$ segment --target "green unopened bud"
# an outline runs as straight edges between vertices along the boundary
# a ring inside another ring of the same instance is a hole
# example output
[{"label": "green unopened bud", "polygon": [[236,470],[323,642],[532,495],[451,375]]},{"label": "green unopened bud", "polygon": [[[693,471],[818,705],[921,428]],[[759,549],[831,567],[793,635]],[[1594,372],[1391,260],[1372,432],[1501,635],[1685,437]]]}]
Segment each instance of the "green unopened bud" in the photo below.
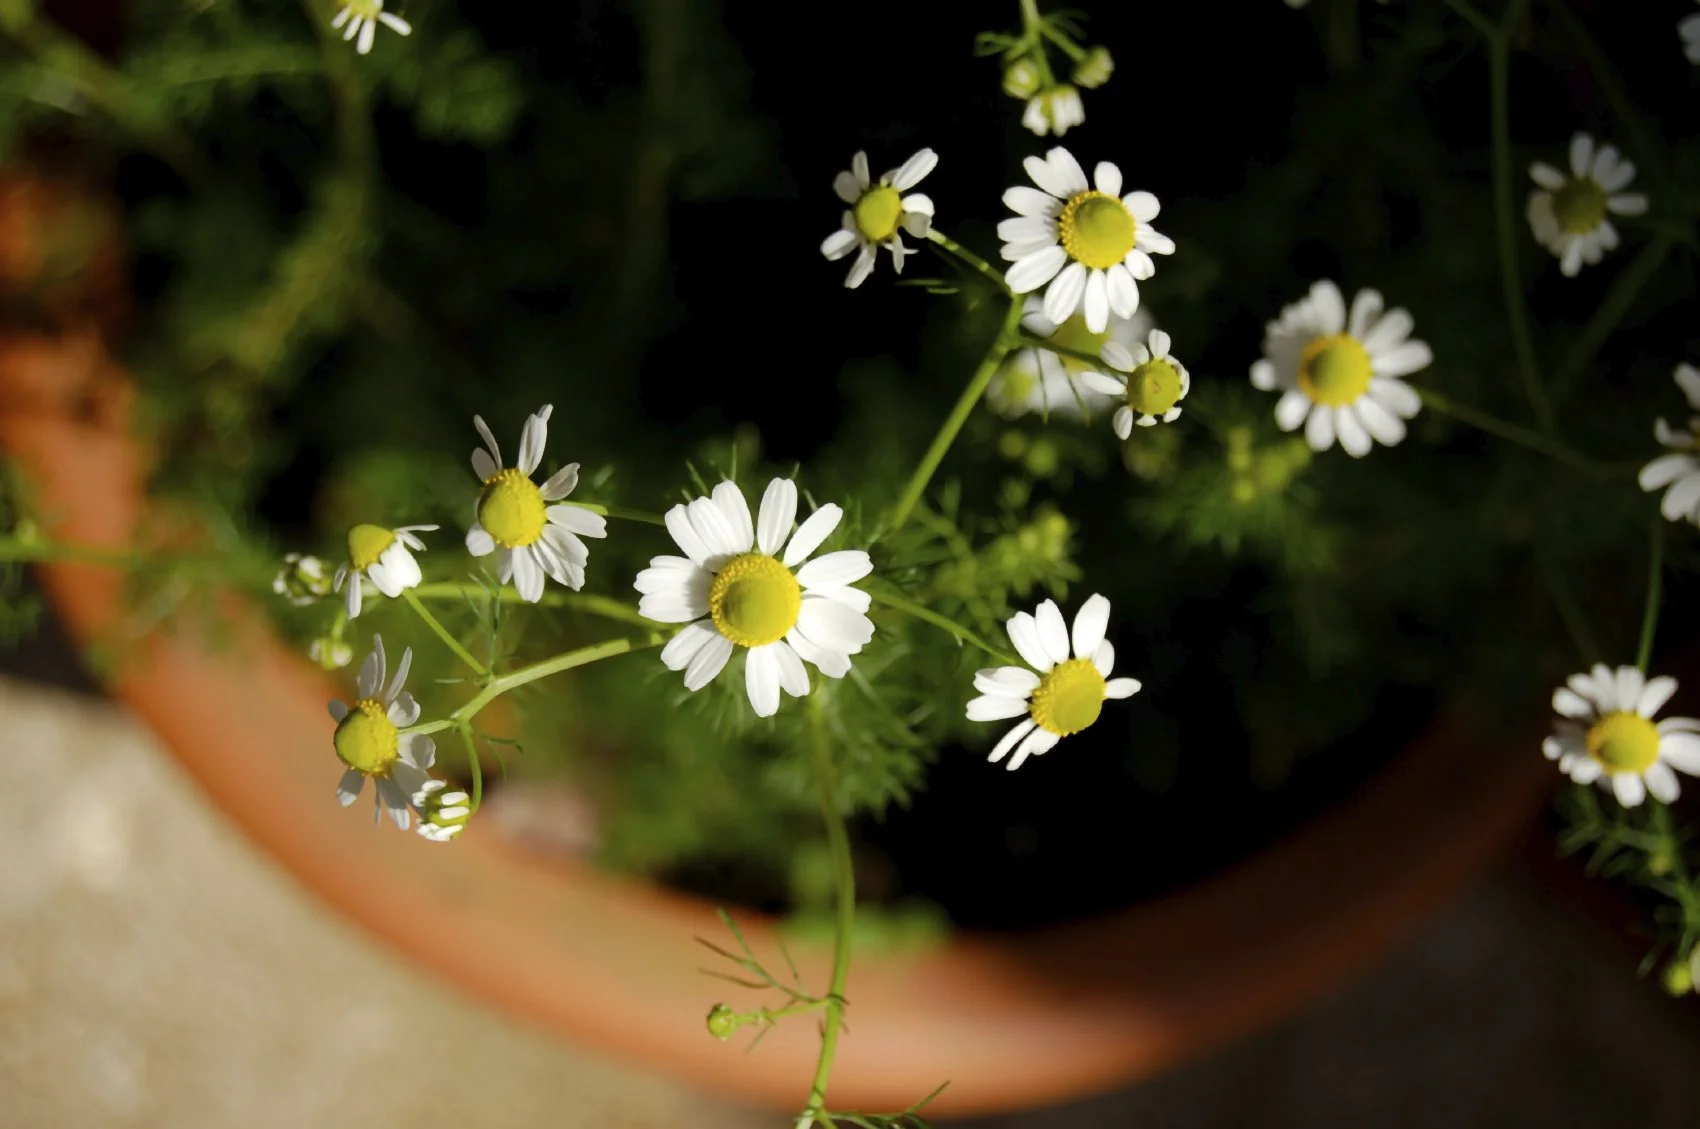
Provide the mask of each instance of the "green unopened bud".
[{"label": "green unopened bud", "polygon": [[309,646],[309,657],[324,669],[334,670],[346,667],[352,661],[353,653],[352,647],[341,639],[332,637],[322,637],[312,641]]},{"label": "green unopened bud", "polygon": [[1003,77],[1003,91],[1012,98],[1025,99],[1032,97],[1040,88],[1041,78],[1038,66],[1032,58],[1024,56],[1015,60],[1006,66]]},{"label": "green unopened bud", "polygon": [[1084,88],[1096,88],[1107,82],[1114,70],[1114,62],[1108,49],[1102,46],[1095,46],[1089,50],[1086,56],[1075,65],[1072,75],[1074,83]]},{"label": "green unopened bud", "polygon": [[294,606],[309,606],[328,594],[331,589],[331,578],[323,561],[316,557],[291,553],[286,555],[283,567],[274,578],[272,586],[274,593],[284,597]]},{"label": "green unopened bud", "polygon": [[717,1003],[710,1010],[706,1018],[706,1025],[709,1032],[717,1040],[726,1041],[744,1025],[745,1018],[725,1004]]},{"label": "green unopened bud", "polygon": [[444,842],[451,840],[461,832],[472,813],[470,798],[466,792],[439,779],[430,779],[410,798],[419,814],[418,833],[431,841]]},{"label": "green unopened bud", "polygon": [[1695,980],[1690,962],[1677,962],[1666,966],[1662,977],[1664,990],[1673,997],[1680,997],[1694,990]]}]

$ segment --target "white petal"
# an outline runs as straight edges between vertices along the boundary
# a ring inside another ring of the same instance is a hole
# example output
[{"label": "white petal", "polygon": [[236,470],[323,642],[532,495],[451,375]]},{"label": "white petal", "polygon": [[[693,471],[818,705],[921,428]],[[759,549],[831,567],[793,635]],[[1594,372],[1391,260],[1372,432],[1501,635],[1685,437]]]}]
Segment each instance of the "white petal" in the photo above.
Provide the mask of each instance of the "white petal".
[{"label": "white petal", "polygon": [[1142,690],[1142,683],[1137,679],[1129,677],[1108,680],[1106,684],[1105,693],[1106,699],[1125,699]]},{"label": "white petal", "polygon": [[775,555],[783,545],[786,535],[790,533],[797,507],[798,494],[794,481],[784,478],[773,478],[767,486],[760,505],[757,527],[757,546],[764,554]]},{"label": "white petal", "polygon": [[357,677],[357,690],[361,698],[371,698],[377,695],[384,683],[386,675],[386,660],[381,636],[374,636],[374,648],[364,661]]},{"label": "white petal", "polygon": [[1063,207],[1063,201],[1037,189],[1025,186],[1017,186],[1006,190],[1002,197],[1003,203],[1018,215],[1037,217],[1056,217]]},{"label": "white petal", "polygon": [[1341,446],[1351,457],[1360,458],[1369,453],[1373,446],[1372,439],[1350,404],[1338,409],[1335,414],[1335,426]]},{"label": "white petal", "polygon": [[374,778],[377,800],[398,829],[405,830],[409,827],[411,820],[411,813],[408,801],[408,795],[393,778],[386,777]]},{"label": "white petal", "polygon": [[471,454],[471,463],[476,475],[481,482],[486,480],[498,473],[501,468],[497,465],[488,452],[482,448],[476,448]]},{"label": "white petal", "polygon": [[695,530],[690,521],[686,505],[681,503],[670,507],[664,515],[664,523],[676,543],[691,561],[699,565],[704,563],[713,553],[709,546]]},{"label": "white petal", "polygon": [[514,586],[523,601],[530,603],[540,602],[545,586],[545,576],[541,565],[527,547],[513,551],[512,557]]},{"label": "white petal", "polygon": [[834,261],[847,255],[863,242],[857,231],[841,227],[823,240],[820,246],[821,253],[828,261]]},{"label": "white petal", "polygon": [[1024,667],[1012,666],[1003,666],[978,670],[974,676],[974,687],[983,694],[994,696],[1026,698],[1041,682],[1040,676]]},{"label": "white petal", "polygon": [[1006,623],[1006,631],[1013,645],[1022,659],[1040,673],[1048,672],[1056,664],[1050,658],[1040,636],[1039,630],[1034,616],[1026,612],[1016,612]]},{"label": "white petal", "polygon": [[1374,439],[1387,446],[1394,446],[1401,442],[1406,432],[1405,424],[1372,397],[1366,395],[1359,398],[1350,408]]},{"label": "white petal", "polygon": [[699,621],[684,626],[663,648],[660,657],[666,669],[677,671],[684,669],[702,648],[721,636],[707,621]]},{"label": "white petal", "polygon": [[344,807],[351,806],[358,798],[363,788],[365,776],[357,770],[349,769],[342,775],[337,787],[337,798],[340,805]]},{"label": "white petal", "polygon": [[1647,789],[1657,801],[1668,804],[1675,802],[1680,793],[1680,785],[1676,776],[1671,767],[1662,763],[1656,762],[1645,769],[1644,779]]},{"label": "white petal", "polygon": [[824,675],[834,678],[841,678],[849,672],[851,663],[847,654],[820,646],[805,637],[794,627],[786,636],[785,640],[801,659],[817,667]]},{"label": "white petal", "polygon": [[[1051,174],[1049,184],[1035,179],[1040,186],[1060,197],[1066,198],[1089,190],[1091,186],[1082,167],[1066,148],[1058,146],[1047,151],[1044,160]],[[1060,186],[1063,191],[1055,191],[1054,186]],[[1033,170],[1031,165],[1027,165],[1030,175]]]},{"label": "white petal", "polygon": [[1074,658],[1091,659],[1105,638],[1111,603],[1102,595],[1094,594],[1083,603],[1076,614],[1072,628],[1071,638]]},{"label": "white petal", "polygon": [[1683,392],[1691,407],[1700,410],[1700,370],[1689,364],[1683,363],[1677,365],[1673,373],[1673,379]]},{"label": "white petal", "polygon": [[[374,20],[366,19],[361,27],[357,47],[358,53],[362,55],[368,54],[372,48],[375,37],[376,24]],[[404,805],[399,818],[393,808],[390,814],[396,819],[399,827],[405,831],[407,824],[407,813]],[[380,781],[380,793],[382,789]]]},{"label": "white petal", "polygon": [[547,440],[547,422],[552,412],[550,404],[528,417],[523,427],[516,467],[524,474],[530,476],[541,462]]},{"label": "white petal", "polygon": [[405,647],[400,661],[393,675],[384,691],[382,699],[386,704],[395,702],[400,695],[411,667],[412,657],[411,647]]},{"label": "white petal", "polygon": [[967,702],[965,712],[967,720],[977,722],[1002,720],[1019,716],[1028,712],[1029,705],[1026,699],[997,695],[983,695],[974,698]]},{"label": "white petal", "polygon": [[830,599],[843,605],[859,613],[866,614],[871,605],[871,596],[866,592],[852,587],[831,585],[815,585],[805,589],[806,595]]},{"label": "white petal", "polygon": [[1578,178],[1588,177],[1592,170],[1594,148],[1591,136],[1584,133],[1574,135],[1569,148],[1569,157],[1572,176]]},{"label": "white petal", "polygon": [[1048,599],[1039,604],[1035,613],[1035,619],[1041,644],[1052,664],[1066,662],[1070,657],[1068,630],[1062,613],[1054,600]]},{"label": "white petal", "polygon": [[1532,180],[1541,187],[1551,191],[1557,191],[1565,186],[1567,178],[1563,172],[1549,164],[1538,161],[1531,164],[1529,172]]},{"label": "white petal", "polygon": [[1251,366],[1249,374],[1250,381],[1254,388],[1264,391],[1274,391],[1279,385],[1279,377],[1274,364],[1267,359],[1260,359]]},{"label": "white petal", "polygon": [[1683,474],[1692,470],[1700,470],[1700,466],[1691,456],[1684,454],[1666,454],[1643,466],[1638,475],[1638,483],[1644,491],[1653,491],[1662,488]]},{"label": "white petal", "polygon": [[1067,252],[1058,244],[1052,244],[1044,249],[1020,259],[1006,272],[1005,281],[1013,293],[1022,294],[1036,290],[1052,279],[1068,262]]},{"label": "white petal", "polygon": [[843,510],[835,503],[827,503],[819,508],[801,523],[786,546],[782,561],[787,567],[794,568],[816,550],[836,528],[842,519]]},{"label": "white petal", "polygon": [[332,700],[327,703],[327,709],[333,721],[339,723],[350,713],[350,707],[340,700]]},{"label": "white petal", "polygon": [[1407,420],[1417,415],[1422,407],[1420,398],[1411,386],[1395,378],[1376,377],[1371,379],[1368,394],[1397,416]]},{"label": "white petal", "polygon": [[859,151],[853,155],[852,164],[852,172],[860,190],[866,190],[870,185],[871,181],[868,161],[865,151]]},{"label": "white petal", "polygon": [[826,649],[852,654],[859,652],[872,638],[874,626],[866,616],[836,601],[805,595],[801,604],[795,629],[810,641]]},{"label": "white petal", "polygon": [[723,481],[714,488],[712,497],[726,517],[732,529],[737,553],[747,553],[755,547],[755,531],[750,510],[742,490],[733,483]]},{"label": "white petal", "polygon": [[1583,719],[1591,719],[1597,714],[1594,705],[1568,687],[1562,687],[1554,691],[1552,706],[1555,712],[1562,716]]},{"label": "white petal", "polygon": [[1621,710],[1632,710],[1638,702],[1645,687],[1645,677],[1638,668],[1626,665],[1618,668],[1615,679],[1616,696],[1615,707]]},{"label": "white petal", "polygon": [[[1086,267],[1078,262],[1073,262],[1063,269],[1051,282],[1044,295],[1044,311],[1047,317],[1060,323],[1066,321],[1076,311],[1087,286],[1088,272]],[[1102,326],[1091,332],[1101,332]]]},{"label": "white petal", "polygon": [[1003,759],[1017,743],[1034,729],[1036,724],[1033,720],[1029,718],[1010,729],[995,745],[988,756],[989,763],[997,763]]},{"label": "white petal", "polygon": [[823,555],[803,565],[796,573],[797,580],[806,590],[818,586],[839,586],[851,584],[869,574],[873,567],[871,559],[864,550],[842,550]]},{"label": "white petal", "polygon": [[1135,421],[1133,411],[1124,404],[1118,407],[1112,417],[1112,429],[1119,439],[1127,440],[1131,434]]},{"label": "white petal", "polygon": [[785,646],[782,643],[752,648],[747,651],[745,665],[747,694],[753,710],[757,717],[770,717],[777,713],[780,700],[779,672],[776,658],[772,652],[774,646]]},{"label": "white petal", "polygon": [[[1084,293],[1084,319],[1088,331],[1095,334],[1104,332],[1108,325],[1109,311],[1108,284],[1106,273],[1102,270],[1091,270],[1087,276]],[[1125,272],[1125,267],[1117,267]]]},{"label": "white petal", "polygon": [[846,288],[858,288],[870,275],[876,263],[876,253],[873,245],[864,243],[861,248],[857,258],[848,273],[844,284]]},{"label": "white petal", "polygon": [[1362,341],[1379,318],[1385,302],[1379,291],[1367,288],[1359,291],[1354,297],[1349,313],[1346,331],[1349,335]]},{"label": "white petal", "polygon": [[1152,193],[1145,191],[1136,191],[1124,197],[1122,202],[1140,225],[1147,224],[1160,214],[1160,203]]},{"label": "white petal", "polygon": [[900,192],[906,192],[920,182],[936,167],[938,160],[937,154],[931,148],[923,148],[908,158],[892,177],[889,185]]},{"label": "white petal", "polygon": [[1018,769],[1029,756],[1043,754],[1055,746],[1059,739],[1056,735],[1040,728],[1034,728],[1020,744],[1006,767],[1011,771]]},{"label": "white petal", "polygon": [[1679,521],[1693,514],[1700,505],[1700,474],[1689,474],[1675,482],[1664,495],[1660,504],[1661,512],[1666,519],[1672,521]]},{"label": "white petal", "polygon": [[1309,298],[1321,332],[1326,335],[1340,334],[1345,326],[1346,312],[1343,298],[1339,289],[1331,280],[1321,280],[1313,284],[1309,292]]},{"label": "white petal", "polygon": [[1689,775],[1700,775],[1700,734],[1688,732],[1660,732],[1659,755],[1664,762]]},{"label": "white petal", "polygon": [[1652,718],[1667,703],[1678,687],[1676,680],[1668,676],[1660,676],[1648,679],[1634,706],[1635,712],[1645,718]]},{"label": "white petal", "polygon": [[1131,271],[1121,262],[1109,268],[1107,272],[1109,305],[1118,318],[1132,318],[1139,308],[1140,295],[1137,284]]},{"label": "white petal", "polygon": [[1411,374],[1427,367],[1432,363],[1433,355],[1429,346],[1421,340],[1409,340],[1385,352],[1372,355],[1372,367],[1375,374],[1383,378],[1399,377]]},{"label": "white petal", "polygon": [[861,195],[861,186],[852,172],[842,171],[835,178],[833,184],[834,193],[846,204],[855,204]]},{"label": "white petal", "polygon": [[[607,536],[607,523],[605,517],[579,505],[567,503],[548,506],[546,517],[550,527],[582,536],[602,538]],[[546,528],[543,535],[548,536],[550,530]]]},{"label": "white petal", "polygon": [[732,654],[734,647],[730,640],[715,632],[715,637],[700,648],[686,666],[684,682],[687,689],[693,692],[700,689],[714,679],[724,667]]},{"label": "white petal", "polygon": [[1108,678],[1113,671],[1115,656],[1115,648],[1109,640],[1105,639],[1097,646],[1092,656],[1093,665],[1101,676]]},{"label": "white petal", "polygon": [[557,502],[570,495],[578,483],[580,464],[574,462],[564,466],[543,483],[539,489],[545,502]]},{"label": "white petal", "polygon": [[806,669],[799,655],[789,643],[782,641],[768,646],[776,661],[781,688],[792,697],[806,696],[810,691],[810,680]]},{"label": "white petal", "polygon": [[1094,186],[1097,191],[1111,197],[1120,197],[1123,180],[1122,174],[1117,165],[1107,161],[1101,161],[1094,168]]},{"label": "white petal", "polygon": [[750,541],[743,541],[731,518],[714,497],[694,499],[687,504],[686,511],[693,528],[715,556],[728,556],[746,552],[753,540],[753,533]]},{"label": "white petal", "polygon": [[1611,779],[1613,790],[1620,804],[1625,807],[1636,807],[1644,801],[1646,788],[1642,779],[1639,775],[1627,772],[1614,774]]},{"label": "white petal", "polygon": [[1314,451],[1321,452],[1332,446],[1335,438],[1335,410],[1332,406],[1318,404],[1314,406],[1306,422],[1305,437],[1308,443]]}]

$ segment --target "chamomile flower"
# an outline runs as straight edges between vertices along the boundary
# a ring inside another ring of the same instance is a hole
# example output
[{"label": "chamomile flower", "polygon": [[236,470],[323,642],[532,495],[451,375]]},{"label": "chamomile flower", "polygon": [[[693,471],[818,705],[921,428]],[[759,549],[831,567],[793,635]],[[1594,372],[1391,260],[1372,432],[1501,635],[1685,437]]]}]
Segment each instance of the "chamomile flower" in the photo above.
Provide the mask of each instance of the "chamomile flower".
[{"label": "chamomile flower", "polygon": [[1118,375],[1090,372],[1082,378],[1095,390],[1120,397],[1125,401],[1111,419],[1117,437],[1126,440],[1135,424],[1144,427],[1154,426],[1158,422],[1172,422],[1183,413],[1179,403],[1190,390],[1190,376],[1185,366],[1170,353],[1171,341],[1168,333],[1152,328],[1145,344],[1136,345],[1133,351],[1114,341],[1104,344],[1102,358]]},{"label": "chamomile flower", "polygon": [[422,582],[422,572],[412,553],[424,551],[425,546],[416,533],[437,531],[438,525],[413,525],[392,529],[369,524],[353,526],[347,535],[348,560],[339,566],[333,580],[333,589],[344,595],[347,614],[351,619],[359,616],[363,602],[362,575],[385,596],[393,598]]},{"label": "chamomile flower", "polygon": [[539,487],[529,477],[542,462],[552,405],[545,405],[529,417],[523,427],[516,467],[504,467],[498,443],[480,416],[473,421],[486,447],[472,451],[471,464],[482,485],[476,507],[476,518],[465,539],[467,550],[475,557],[498,553],[498,579],[505,584],[511,579],[522,599],[535,604],[542,598],[546,576],[575,591],[583,587],[588,550],[581,537],[606,537],[606,518],[580,506],[556,503],[570,495],[578,483],[579,463],[565,465]]},{"label": "chamomile flower", "polygon": [[282,596],[293,606],[308,607],[331,592],[332,582],[324,562],[319,558],[291,552],[285,555],[283,566],[273,580],[272,587],[275,594]]},{"label": "chamomile flower", "polygon": [[987,760],[995,764],[1014,751],[1006,767],[1013,772],[1030,756],[1046,753],[1065,737],[1084,730],[1098,720],[1104,700],[1127,698],[1140,690],[1142,684],[1134,678],[1110,678],[1114,662],[1114,647],[1105,637],[1110,611],[1109,600],[1096,594],[1087,599],[1076,614],[1071,633],[1055,601],[1045,599],[1032,614],[1020,611],[1006,623],[1007,634],[1022,659],[1031,667],[1007,666],[978,670],[973,681],[981,695],[967,702],[966,715],[969,721],[993,721],[1029,715],[997,741]]},{"label": "chamomile flower", "polygon": [[358,700],[349,705],[337,699],[329,703],[330,716],[338,723],[333,739],[336,755],[347,766],[336,792],[344,808],[356,802],[368,777],[375,783],[374,822],[386,812],[398,828],[405,830],[410,824],[409,800],[426,784],[435,753],[434,741],[424,734],[402,734],[400,730],[417,722],[422,710],[412,695],[403,688],[411,663],[411,649],[406,649],[395,672],[386,685],[386,658],[381,637],[374,636],[374,649],[363,664],[357,678]]},{"label": "chamomile flower", "polygon": [[384,11],[384,0],[348,0],[342,7],[332,22],[332,29],[344,30],[344,41],[358,38],[357,49],[363,56],[371,51],[375,35],[376,25],[380,22],[402,36],[411,35],[411,25],[399,16]]},{"label": "chamomile flower", "polygon": [[1570,175],[1542,161],[1531,164],[1530,175],[1539,188],[1530,194],[1526,212],[1535,239],[1560,259],[1561,271],[1567,277],[1575,277],[1584,265],[1597,264],[1606,252],[1617,248],[1620,237],[1607,214],[1637,216],[1645,213],[1649,204],[1646,195],[1622,192],[1635,178],[1635,164],[1622,159],[1614,146],[1597,147],[1589,133],[1575,134],[1569,149]]},{"label": "chamomile flower", "polygon": [[[1011,418],[1034,412],[1073,417],[1084,411],[1094,414],[1110,405],[1118,397],[1093,390],[1081,378],[1086,371],[1108,372],[1110,366],[1032,346],[1010,352],[988,389],[988,401],[999,412]],[[1024,301],[1021,325],[1030,335],[1048,339],[1073,353],[1097,356],[1110,341],[1131,348],[1146,336],[1151,327],[1151,319],[1144,307],[1128,318],[1112,313],[1105,331],[1094,334],[1086,328],[1084,315],[1077,312],[1060,325],[1044,316],[1042,297],[1030,294]]]},{"label": "chamomile flower", "polygon": [[1017,215],[998,224],[1002,257],[1012,262],[1005,279],[1013,293],[1026,294],[1046,285],[1042,309],[1046,317],[1059,325],[1081,309],[1089,332],[1104,333],[1112,312],[1129,319],[1140,305],[1137,281],[1152,277],[1156,268],[1150,254],[1173,254],[1174,243],[1148,225],[1161,211],[1156,196],[1139,190],[1122,196],[1123,178],[1117,165],[1099,162],[1090,183],[1080,165],[1067,150],[1056,146],[1044,158],[1026,157],[1024,167],[1039,188],[1019,186],[1006,190],[1003,200]]},{"label": "chamomile flower", "polygon": [[464,790],[452,787],[444,780],[432,778],[426,781],[410,798],[419,815],[417,831],[420,836],[435,842],[447,842],[460,835],[472,812],[470,798]]},{"label": "chamomile flower", "polygon": [[1037,136],[1043,137],[1050,133],[1060,137],[1073,127],[1082,124],[1085,118],[1083,101],[1076,86],[1064,84],[1045,89],[1028,99],[1022,118],[1022,126]]},{"label": "chamomile flower", "polygon": [[1275,409],[1276,424],[1285,432],[1304,426],[1306,440],[1314,451],[1326,451],[1337,439],[1350,456],[1363,457],[1377,441],[1390,447],[1404,439],[1405,421],[1417,415],[1422,404],[1415,390],[1399,379],[1432,363],[1432,352],[1424,342],[1409,337],[1415,323],[1409,313],[1399,308],[1383,312],[1383,297],[1375,290],[1359,290],[1348,313],[1341,292],[1332,281],[1314,283],[1307,297],[1285,308],[1279,319],[1267,323],[1262,358],[1250,368],[1251,383],[1260,390],[1284,392]]},{"label": "chamomile flower", "polygon": [[1656,420],[1654,429],[1655,439],[1673,452],[1661,456],[1644,466],[1639,473],[1639,482],[1643,490],[1649,492],[1668,487],[1661,501],[1661,511],[1668,521],[1688,520],[1700,525],[1700,459],[1696,453],[1700,443],[1700,371],[1688,364],[1681,364],[1675,369],[1674,378],[1696,414],[1691,417],[1688,431],[1673,430],[1662,417]]},{"label": "chamomile flower", "polygon": [[916,253],[902,242],[901,231],[920,239],[927,237],[935,207],[927,194],[909,192],[937,165],[937,155],[932,149],[921,149],[896,169],[885,173],[878,182],[871,182],[866,152],[855,153],[851,170],[838,173],[833,190],[849,208],[843,214],[841,228],[822,242],[821,253],[830,261],[858,251],[845,282],[847,288],[859,287],[873,269],[879,247],[889,249],[895,271],[901,274],[905,256]]},{"label": "chamomile flower", "polygon": [[688,624],[662,649],[661,660],[671,670],[683,670],[686,689],[694,692],[715,679],[737,648],[745,649],[745,685],[754,713],[765,718],[778,712],[781,689],[796,698],[807,694],[811,688],[804,660],[834,679],[846,675],[851,660],[871,639],[875,628],[865,614],[871,602],[867,593],[850,586],[872,570],[867,552],[847,549],[807,560],[839,524],[843,512],[837,504],[824,504],[792,532],[799,496],[792,480],[776,478],[767,485],[754,523],[743,492],[732,482],[721,482],[708,497],[673,506],[665,515],[666,526],[686,556],[657,556],[636,578],[640,614],[659,622]]},{"label": "chamomile flower", "polygon": [[1681,789],[1674,770],[1700,776],[1700,720],[1683,717],[1668,718],[1656,724],[1651,720],[1677,690],[1677,681],[1667,676],[1648,679],[1634,666],[1620,666],[1614,672],[1604,664],[1596,664],[1589,673],[1572,675],[1553,695],[1553,708],[1560,716],[1553,734],[1543,741],[1543,754],[1578,784],[1608,783],[1622,806],[1639,806],[1648,792],[1664,804],[1675,801]]},{"label": "chamomile flower", "polygon": [[1700,13],[1685,16],[1678,24],[1679,36],[1683,43],[1685,56],[1691,64],[1700,65]]}]

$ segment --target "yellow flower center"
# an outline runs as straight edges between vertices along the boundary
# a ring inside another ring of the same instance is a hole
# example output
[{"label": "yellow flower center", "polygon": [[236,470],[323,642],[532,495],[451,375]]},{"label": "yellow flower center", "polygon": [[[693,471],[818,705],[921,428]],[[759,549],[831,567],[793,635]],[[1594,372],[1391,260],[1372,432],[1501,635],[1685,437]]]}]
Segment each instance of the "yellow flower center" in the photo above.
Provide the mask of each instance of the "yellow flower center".
[{"label": "yellow flower center", "polygon": [[1304,347],[1298,362],[1297,384],[1313,402],[1330,406],[1340,406],[1353,403],[1367,391],[1373,374],[1368,353],[1360,343],[1349,335],[1341,334],[1316,338]]},{"label": "yellow flower center", "polygon": [[366,698],[356,702],[337,728],[333,739],[336,754],[348,766],[368,776],[383,776],[399,756],[399,737],[397,728],[388,718],[385,705],[376,699]]},{"label": "yellow flower center", "polygon": [[718,631],[733,643],[745,647],[763,646],[780,640],[795,625],[800,608],[801,589],[794,575],[778,559],[759,553],[750,553],[735,558],[722,567],[712,582],[709,594],[710,613]]},{"label": "yellow flower center", "polygon": [[1136,224],[1134,218],[1120,200],[1097,191],[1088,191],[1073,196],[1067,201],[1059,218],[1060,241],[1070,257],[1092,269],[1106,269],[1122,261],[1135,246]]},{"label": "yellow flower center", "polygon": [[347,544],[350,564],[357,571],[363,571],[379,560],[381,556],[396,540],[395,534],[389,529],[369,524],[360,524],[352,528],[347,535]]},{"label": "yellow flower center", "polygon": [[507,468],[486,479],[477,506],[478,521],[498,544],[508,549],[528,545],[538,540],[546,526],[546,505],[539,489],[527,476],[516,468]]},{"label": "yellow flower center", "polygon": [[1079,732],[1094,723],[1100,715],[1106,687],[1105,680],[1089,659],[1075,659],[1057,665],[1045,675],[1031,696],[1030,714],[1039,727],[1058,736],[1066,736]]},{"label": "yellow flower center", "polygon": [[898,191],[887,185],[876,185],[864,192],[853,207],[853,217],[858,228],[865,238],[872,242],[883,242],[895,235],[902,213],[901,197]]},{"label": "yellow flower center", "polygon": [[[1065,320],[1048,338],[1060,347],[1095,356],[1099,354],[1109,337],[1108,330],[1103,333],[1094,334],[1086,326],[1083,313],[1078,313]],[[1101,371],[1103,366],[1097,366],[1073,357],[1057,354],[1067,371],[1073,374],[1089,371]]]},{"label": "yellow flower center", "polygon": [[368,20],[374,20],[384,7],[383,0],[348,0],[346,6],[352,11],[355,16]]},{"label": "yellow flower center", "polygon": [[1608,193],[1592,179],[1584,177],[1570,180],[1553,193],[1553,208],[1555,217],[1563,231],[1572,234],[1584,234],[1595,230],[1606,218]]},{"label": "yellow flower center", "polygon": [[1179,373],[1170,361],[1155,357],[1136,368],[1127,378],[1127,405],[1132,411],[1160,417],[1173,408],[1180,397],[1181,386]]},{"label": "yellow flower center", "polygon": [[1654,723],[1638,714],[1625,711],[1615,711],[1605,715],[1586,732],[1585,741],[1587,753],[1610,773],[1641,773],[1658,761],[1659,735]]}]

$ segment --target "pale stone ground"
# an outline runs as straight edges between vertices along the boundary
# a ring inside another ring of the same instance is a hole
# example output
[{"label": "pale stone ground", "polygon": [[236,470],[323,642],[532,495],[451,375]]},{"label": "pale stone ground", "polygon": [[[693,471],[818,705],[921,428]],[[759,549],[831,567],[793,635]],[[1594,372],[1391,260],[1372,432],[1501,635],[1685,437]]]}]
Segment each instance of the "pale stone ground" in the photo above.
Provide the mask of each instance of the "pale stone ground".
[{"label": "pale stone ground", "polygon": [[[541,1036],[433,983],[325,910],[223,821],[139,725],[97,700],[0,678],[0,778],[9,801],[0,824],[0,1129],[525,1129],[781,1127],[783,1119],[742,1112]],[[1590,932],[1515,876],[1498,878],[1426,929],[1370,977],[1302,1017],[1214,1058],[1129,1090],[1056,1110],[978,1121],[976,1129],[1204,1129],[1529,1126],[1541,1129],[1691,1129],[1700,1123],[1700,1023],[1633,977],[1633,955]]]}]

